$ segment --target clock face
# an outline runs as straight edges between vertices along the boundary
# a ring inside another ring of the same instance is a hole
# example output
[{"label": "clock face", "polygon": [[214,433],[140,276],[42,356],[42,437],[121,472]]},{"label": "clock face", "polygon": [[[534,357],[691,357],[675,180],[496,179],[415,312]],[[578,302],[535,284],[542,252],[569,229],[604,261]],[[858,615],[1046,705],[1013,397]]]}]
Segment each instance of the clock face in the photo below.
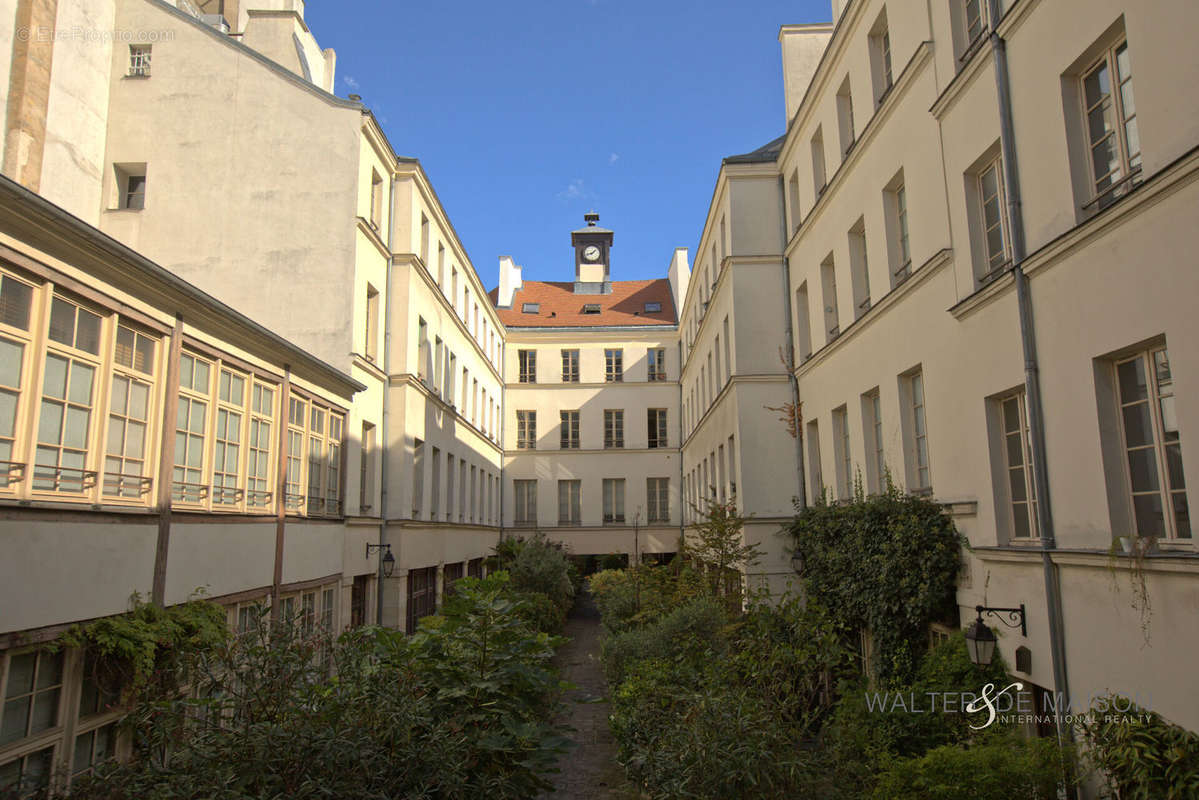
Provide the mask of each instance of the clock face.
[{"label": "clock face", "polygon": [[600,255],[600,249],[594,245],[586,247],[583,251],[583,258],[588,261],[597,261]]}]

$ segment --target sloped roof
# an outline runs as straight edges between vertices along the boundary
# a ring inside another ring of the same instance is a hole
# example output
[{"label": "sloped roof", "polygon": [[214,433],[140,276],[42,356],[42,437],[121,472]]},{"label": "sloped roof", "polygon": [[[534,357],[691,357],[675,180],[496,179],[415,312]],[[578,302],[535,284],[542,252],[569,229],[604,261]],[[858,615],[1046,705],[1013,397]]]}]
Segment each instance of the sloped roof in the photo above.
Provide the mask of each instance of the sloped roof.
[{"label": "sloped roof", "polygon": [[[669,280],[665,279],[613,281],[611,294],[575,294],[573,282],[552,282],[526,281],[515,294],[511,308],[497,308],[498,315],[506,327],[587,327],[677,325],[677,320]],[[584,304],[599,304],[599,314],[583,314]],[[539,304],[538,313],[523,313],[522,308],[527,303]],[[657,312],[645,312],[645,303],[660,303],[661,310]],[[498,289],[494,289],[488,294],[494,306],[498,296]]]},{"label": "sloped roof", "polygon": [[785,132],[783,135],[749,153],[725,157],[722,162],[726,164],[772,162],[777,160],[782,148],[786,137]]}]

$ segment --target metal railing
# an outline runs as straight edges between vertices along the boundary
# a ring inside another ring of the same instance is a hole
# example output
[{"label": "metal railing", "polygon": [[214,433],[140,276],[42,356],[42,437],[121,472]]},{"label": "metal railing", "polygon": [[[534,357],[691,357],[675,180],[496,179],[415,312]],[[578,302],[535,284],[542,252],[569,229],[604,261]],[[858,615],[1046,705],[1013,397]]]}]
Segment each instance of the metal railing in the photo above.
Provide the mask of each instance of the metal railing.
[{"label": "metal railing", "polygon": [[103,493],[107,496],[123,497],[127,498],[144,496],[151,491],[153,484],[153,478],[139,475],[105,472]]},{"label": "metal railing", "polygon": [[95,487],[98,476],[98,471],[72,468],[55,467],[43,465],[33,465],[33,490],[38,491],[45,491],[64,492],[81,494],[90,490]]},{"label": "metal railing", "polygon": [[27,465],[22,462],[4,461],[0,461],[0,474],[2,474],[5,486],[21,483],[24,479]]},{"label": "metal railing", "polygon": [[1100,211],[1109,207],[1139,184],[1142,176],[1142,169],[1138,166],[1123,178],[1111,184],[1090,201],[1082,205],[1083,212]]},{"label": "metal railing", "polygon": [[209,497],[210,487],[205,484],[177,481],[173,481],[171,498],[173,502],[196,504],[202,503]]}]

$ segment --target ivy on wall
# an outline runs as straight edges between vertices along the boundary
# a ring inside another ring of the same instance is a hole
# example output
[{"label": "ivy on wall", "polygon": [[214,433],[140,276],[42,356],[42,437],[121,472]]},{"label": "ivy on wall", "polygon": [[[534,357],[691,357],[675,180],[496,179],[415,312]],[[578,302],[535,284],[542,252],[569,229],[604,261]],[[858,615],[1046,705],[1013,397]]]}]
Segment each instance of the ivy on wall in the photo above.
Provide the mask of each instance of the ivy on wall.
[{"label": "ivy on wall", "polygon": [[955,606],[955,582],[961,562],[960,551],[964,541],[940,505],[927,498],[905,495],[893,487],[879,495],[865,497],[859,487],[852,502],[832,505],[824,497],[799,513],[787,530],[803,560],[802,581],[808,598],[831,611],[848,630],[869,630],[873,647],[872,665],[876,679],[887,684],[910,682],[927,647],[929,622],[952,616]]}]

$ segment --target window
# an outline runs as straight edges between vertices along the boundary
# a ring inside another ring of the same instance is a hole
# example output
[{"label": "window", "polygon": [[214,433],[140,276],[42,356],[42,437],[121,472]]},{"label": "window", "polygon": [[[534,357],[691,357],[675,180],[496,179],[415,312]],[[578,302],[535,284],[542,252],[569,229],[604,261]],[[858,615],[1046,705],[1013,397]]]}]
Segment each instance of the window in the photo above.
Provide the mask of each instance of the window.
[{"label": "window", "polygon": [[419,620],[435,614],[437,601],[436,587],[437,567],[428,567],[409,570],[407,585],[407,595],[405,629],[407,634],[411,635],[417,633]]},{"label": "window", "polygon": [[308,403],[300,397],[289,397],[289,410],[286,430],[287,440],[287,450],[284,493],[284,505],[290,511],[297,511],[304,507],[305,496],[301,492],[303,485],[303,460],[305,435],[305,421]]},{"label": "window", "polygon": [[839,319],[836,276],[833,254],[831,252],[821,264],[821,275],[824,304],[824,322],[827,339],[831,343],[839,334]]},{"label": "window", "polygon": [[560,411],[561,421],[560,444],[561,449],[578,449],[580,445],[580,412],[576,410]]},{"label": "window", "polygon": [[986,262],[984,280],[994,278],[1009,262],[1004,204],[1005,204],[1001,161],[997,159],[986,166],[978,177],[978,187]]},{"label": "window", "polygon": [[1188,540],[1192,538],[1187,501],[1171,366],[1165,346],[1116,362],[1116,371],[1122,444],[1127,465],[1127,485],[1131,496],[1132,514],[1137,536]]},{"label": "window", "polygon": [[431,457],[431,469],[432,467],[431,486],[430,519],[436,520],[440,510],[441,502],[441,452],[439,448],[433,447]]},{"label": "window", "polygon": [[445,519],[448,521],[452,519],[455,493],[455,460],[452,454],[447,453],[446,458],[446,490]]},{"label": "window", "polygon": [[667,409],[647,409],[647,433],[648,449],[667,448]]},{"label": "window", "polygon": [[514,516],[514,524],[518,526],[537,526],[537,480],[514,480],[515,495]]},{"label": "window", "polygon": [[152,45],[130,45],[129,50],[130,59],[128,76],[132,77],[149,77],[150,73],[152,49]]},{"label": "window", "polygon": [[538,314],[540,308],[539,303],[522,303],[522,313],[527,314]]},{"label": "window", "polygon": [[536,410],[518,410],[516,414],[517,418],[517,449],[536,449]]},{"label": "window", "polygon": [[[115,755],[116,735],[116,723],[111,723],[75,736],[70,773],[72,777],[91,772],[96,765]],[[4,779],[0,779],[1,786]]]},{"label": "window", "polygon": [[52,769],[53,747],[48,747],[17,759],[0,767],[0,790],[7,790],[15,787],[22,797],[34,796],[38,792],[48,787]]},{"label": "window", "polygon": [[600,304],[584,304],[582,311],[583,314],[588,315],[597,315],[601,313],[601,308]]},{"label": "window", "polygon": [[657,313],[661,312],[662,308],[662,304],[659,302],[648,302],[644,304],[644,311],[647,313]]},{"label": "window", "polygon": [[666,381],[666,352],[664,348],[650,348],[647,353],[648,361],[648,381]]},{"label": "window", "polygon": [[813,419],[807,423],[807,430],[808,472],[810,484],[810,497],[814,500],[821,497],[824,492],[824,486],[822,474],[822,463],[820,448],[818,423]]},{"label": "window", "polygon": [[377,231],[380,229],[382,217],[383,191],[383,182],[381,177],[376,170],[372,169],[370,196],[370,223],[372,228]]},{"label": "window", "polygon": [[840,141],[843,154],[848,155],[855,144],[855,128],[851,89],[849,77],[847,75],[836,95]]},{"label": "window", "polygon": [[361,437],[360,478],[360,511],[364,514],[370,511],[373,507],[374,491],[375,429],[374,425],[363,421]]},{"label": "window", "polygon": [[987,24],[987,0],[963,0],[964,22],[967,43],[966,53],[962,56],[963,60],[967,58],[973,50],[975,45],[986,32]]},{"label": "window", "polygon": [[204,499],[208,488],[203,484],[204,470],[204,448],[212,367],[209,362],[185,352],[180,359],[180,390],[176,419],[175,444],[175,465],[173,471],[172,497],[176,502],[199,503]]},{"label": "window", "polygon": [[218,386],[218,402],[214,441],[212,495],[214,505],[235,506],[241,503],[242,493],[239,487],[239,469],[242,450],[242,429],[246,399],[247,380],[245,375],[222,368],[219,373]]},{"label": "window", "polygon": [[430,350],[428,338],[428,325],[424,319],[418,317],[417,358],[417,379],[427,384],[430,373],[429,364],[430,354]]},{"label": "window", "polygon": [[364,354],[367,360],[374,362],[377,356],[379,314],[379,292],[372,286],[367,283],[366,293]]},{"label": "window", "polygon": [[893,84],[890,40],[886,9],[884,8],[873,26],[870,36],[870,58],[876,104],[880,104],[889,92]]},{"label": "window", "polygon": [[789,230],[792,234],[799,228],[801,220],[801,216],[799,194],[799,185],[798,168],[794,169],[788,182],[788,193],[787,193],[789,217],[790,221]]},{"label": "window", "polygon": [[911,260],[908,227],[906,193],[903,171],[901,169],[888,184],[884,190],[884,207],[887,235],[892,288],[899,285],[909,276],[911,269]]},{"label": "window", "polygon": [[877,387],[862,396],[863,431],[867,457],[867,474],[868,490],[872,493],[880,493],[886,488],[887,476],[885,461],[880,392]]},{"label": "window", "polygon": [[623,351],[620,349],[605,349],[605,382],[621,382],[623,379]]},{"label": "window", "polygon": [[623,410],[604,410],[604,449],[620,448],[624,448],[623,429]]},{"label": "window", "polygon": [[269,505],[271,497],[270,491],[272,471],[271,449],[274,414],[274,388],[255,383],[252,390],[247,476],[247,505],[262,508]]},{"label": "window", "polygon": [[848,233],[848,244],[852,286],[854,295],[855,311],[855,319],[861,317],[871,306],[869,275],[864,218],[859,218]]},{"label": "window", "polygon": [[625,524],[625,479],[603,479],[603,524]]},{"label": "window", "polygon": [[724,343],[724,361],[725,365],[724,380],[726,383],[731,379],[732,369],[729,318],[726,316],[723,321]]},{"label": "window", "polygon": [[901,388],[907,407],[906,429],[908,444],[908,481],[912,491],[922,493],[931,491],[931,483],[926,425],[925,398],[922,372],[918,370],[903,377],[901,381]]},{"label": "window", "polygon": [[795,305],[796,309],[796,332],[801,363],[809,358],[812,353],[810,314],[808,293],[806,281],[796,291]]},{"label": "window", "polygon": [[578,383],[580,379],[579,360],[579,350],[561,350],[562,366],[562,382]]},{"label": "window", "polygon": [[[11,655],[8,660],[7,678],[4,689],[4,703],[0,712],[0,748],[60,725],[59,714],[63,685],[64,652],[33,651]],[[0,787],[4,786],[12,766],[7,764],[0,771]]]},{"label": "window", "polygon": [[1139,178],[1141,167],[1141,155],[1135,105],[1132,90],[1130,61],[1126,42],[1122,42],[1103,53],[1101,57],[1083,76],[1082,81],[1086,131],[1094,199],[1086,205],[1105,208],[1130,190]]},{"label": "window", "polygon": [[123,208],[131,210],[142,210],[145,206],[146,176],[143,175],[128,176],[125,190]]},{"label": "window", "polygon": [[728,441],[728,476],[731,496],[735,498],[737,493],[735,436],[729,436]]},{"label": "window", "polygon": [[518,350],[519,372],[519,382],[524,383],[536,383],[536,350]]},{"label": "window", "polygon": [[451,290],[450,303],[456,314],[458,311],[459,289],[458,272],[456,267],[451,267]]},{"label": "window", "polygon": [[669,478],[647,478],[647,523],[670,523],[670,505]]},{"label": "window", "polygon": [[466,513],[467,487],[466,478],[467,463],[465,459],[459,459],[459,466],[458,484],[460,488],[458,497],[459,501],[458,516],[459,522],[465,521]]},{"label": "window", "polygon": [[558,480],[558,501],[559,509],[558,524],[565,526],[576,526],[581,525],[581,480]]},{"label": "window", "polygon": [[438,245],[438,259],[437,268],[438,266],[437,279],[438,286],[444,294],[446,282],[445,263],[445,247],[439,240]]},{"label": "window", "polygon": [[126,210],[143,210],[146,204],[147,170],[145,163],[122,163],[114,165],[115,187],[115,208]]},{"label": "window", "polygon": [[841,406],[832,412],[834,444],[834,455],[836,462],[837,495],[839,499],[846,501],[852,499],[853,487],[853,476],[847,410],[846,406]]},{"label": "window", "polygon": [[468,506],[468,520],[473,523],[475,520],[477,509],[478,486],[477,479],[477,467],[473,465],[470,468],[470,486]]},{"label": "window", "polygon": [[1011,513],[1011,538],[1024,539],[1036,536],[1036,496],[1031,455],[1031,445],[1027,420],[1026,403],[1024,390],[998,400],[1003,440],[1002,448],[1006,469],[1006,480],[1003,487]]},{"label": "window", "polygon": [[325,495],[325,515],[340,515],[342,511],[342,490],[341,483],[342,467],[341,463],[342,455],[344,424],[344,416],[330,412],[329,417],[326,470]]},{"label": "window", "polygon": [[418,438],[414,439],[412,469],[412,519],[420,519],[423,500],[423,494],[425,463],[424,441]]},{"label": "window", "polygon": [[153,339],[124,326],[118,326],[111,390],[105,462],[104,495],[117,497],[136,498],[149,491],[151,480],[146,474],[146,458],[147,434],[151,402],[151,384],[139,377],[138,372],[145,376],[153,372],[155,343]]},{"label": "window", "polygon": [[422,263],[429,264],[430,227],[429,220],[423,212],[420,219],[420,255]]}]

